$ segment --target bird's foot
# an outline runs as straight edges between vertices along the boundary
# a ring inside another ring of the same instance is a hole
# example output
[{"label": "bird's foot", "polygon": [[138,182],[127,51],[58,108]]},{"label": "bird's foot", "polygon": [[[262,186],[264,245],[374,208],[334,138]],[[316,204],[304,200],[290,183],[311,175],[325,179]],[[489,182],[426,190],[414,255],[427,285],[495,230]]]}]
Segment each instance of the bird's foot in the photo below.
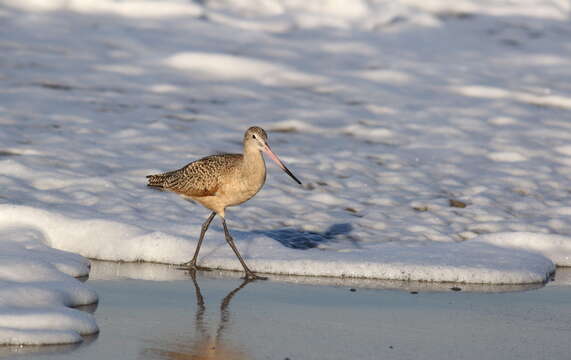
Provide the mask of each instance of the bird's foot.
[{"label": "bird's foot", "polygon": [[251,281],[256,280],[268,280],[268,277],[259,276],[252,272],[247,272],[244,278],[242,279]]},{"label": "bird's foot", "polygon": [[195,263],[197,262],[192,260],[191,261],[181,264],[180,263],[179,269],[185,270],[204,271],[211,271],[211,269],[205,267],[199,266]]}]

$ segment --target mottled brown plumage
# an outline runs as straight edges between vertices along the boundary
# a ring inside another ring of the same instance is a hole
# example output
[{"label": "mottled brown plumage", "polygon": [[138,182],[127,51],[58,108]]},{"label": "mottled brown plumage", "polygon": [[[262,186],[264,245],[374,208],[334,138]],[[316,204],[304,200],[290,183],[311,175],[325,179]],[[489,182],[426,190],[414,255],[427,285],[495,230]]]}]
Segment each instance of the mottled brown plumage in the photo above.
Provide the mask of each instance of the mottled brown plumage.
[{"label": "mottled brown plumage", "polygon": [[197,248],[192,260],[186,264],[195,269],[198,254],[205,232],[215,215],[219,215],[222,219],[226,239],[242,264],[248,278],[260,278],[250,271],[241,257],[228,231],[225,220],[225,207],[238,205],[253,197],[264,185],[266,177],[266,169],[262,151],[269,155],[281,168],[297,182],[301,183],[271,150],[267,142],[267,133],[259,127],[251,127],[246,131],[243,141],[243,154],[233,154],[211,155],[190,163],[180,169],[159,174],[147,176],[148,180],[148,186],[176,193],[196,201],[213,212],[203,225]]},{"label": "mottled brown plumage", "polygon": [[197,197],[214,196],[226,176],[232,175],[233,169],[237,169],[240,165],[243,156],[240,154],[225,154],[223,155],[212,155],[190,163],[180,169],[160,174],[148,176],[149,186],[156,187],[177,193],[190,198]]}]

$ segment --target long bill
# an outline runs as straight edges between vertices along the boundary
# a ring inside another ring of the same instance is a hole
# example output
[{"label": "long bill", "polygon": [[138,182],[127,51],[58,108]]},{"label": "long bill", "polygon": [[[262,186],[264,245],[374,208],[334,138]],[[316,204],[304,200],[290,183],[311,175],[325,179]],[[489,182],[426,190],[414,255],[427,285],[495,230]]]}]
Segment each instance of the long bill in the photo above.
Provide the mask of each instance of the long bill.
[{"label": "long bill", "polygon": [[293,174],[285,165],[280,159],[271,149],[268,144],[265,144],[264,148],[264,152],[268,154],[273,161],[287,174],[294,180],[299,184],[302,185],[301,181],[294,176]]}]

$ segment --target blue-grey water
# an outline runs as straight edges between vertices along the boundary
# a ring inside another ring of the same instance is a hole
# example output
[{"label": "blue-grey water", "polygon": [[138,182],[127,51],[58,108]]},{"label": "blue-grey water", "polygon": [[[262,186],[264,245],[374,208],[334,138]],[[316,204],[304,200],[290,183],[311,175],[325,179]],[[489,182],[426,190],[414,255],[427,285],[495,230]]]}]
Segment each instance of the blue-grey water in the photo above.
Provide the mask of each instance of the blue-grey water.
[{"label": "blue-grey water", "polygon": [[[81,360],[118,359],[413,359],[567,359],[571,351],[571,324],[569,271],[559,270],[560,280],[539,288],[465,287],[461,285],[394,283],[359,283],[359,281],[283,279],[245,283],[234,273],[198,272],[194,278],[187,272],[160,265],[114,264],[94,263],[95,276],[87,282],[98,292],[101,300],[97,307],[85,310],[94,312],[101,330],[98,336],[87,338],[82,344],[71,346],[4,348],[0,354],[10,358],[25,359],[77,359]],[[155,280],[133,279],[138,272],[142,278]]]}]

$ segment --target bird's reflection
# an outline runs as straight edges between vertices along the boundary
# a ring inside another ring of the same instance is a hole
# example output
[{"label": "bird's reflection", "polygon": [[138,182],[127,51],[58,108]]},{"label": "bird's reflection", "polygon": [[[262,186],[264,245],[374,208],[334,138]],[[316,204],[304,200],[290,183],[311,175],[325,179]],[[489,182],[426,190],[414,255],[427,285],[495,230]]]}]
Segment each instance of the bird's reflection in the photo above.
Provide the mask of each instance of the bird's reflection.
[{"label": "bird's reflection", "polygon": [[206,305],[200,288],[196,278],[196,270],[189,270],[195,289],[197,308],[195,318],[195,327],[198,337],[189,341],[173,344],[172,350],[150,348],[145,351],[145,358],[176,360],[242,360],[251,359],[240,347],[234,345],[229,342],[224,340],[224,334],[228,326],[231,315],[229,308],[230,303],[234,296],[247,285],[255,280],[250,279],[246,279],[236,288],[226,295],[220,304],[220,321],[216,332],[213,337],[209,331],[207,322],[205,320]]}]

